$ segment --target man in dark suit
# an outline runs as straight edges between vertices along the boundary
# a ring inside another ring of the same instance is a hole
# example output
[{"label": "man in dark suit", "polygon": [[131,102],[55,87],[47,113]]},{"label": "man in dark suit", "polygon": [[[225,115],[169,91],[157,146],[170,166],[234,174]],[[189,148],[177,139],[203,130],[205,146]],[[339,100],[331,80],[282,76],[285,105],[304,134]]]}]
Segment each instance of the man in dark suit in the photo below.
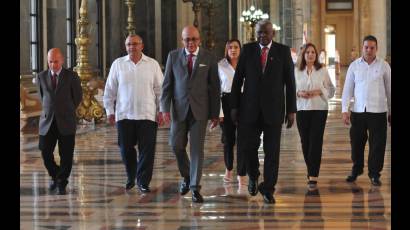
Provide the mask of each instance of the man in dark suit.
[{"label": "man in dark suit", "polygon": [[[42,104],[42,111],[39,123],[39,146],[45,166],[52,179],[49,188],[50,191],[57,189],[58,194],[62,195],[66,194],[66,188],[72,167],[73,155],[77,120],[76,119],[76,110],[82,99],[82,90],[80,80],[76,73],[62,67],[64,60],[62,52],[57,48],[51,48],[48,53],[48,63],[49,69],[38,74],[36,81],[38,87],[38,91]],[[60,165],[56,164],[53,153],[58,140]]]},{"label": "man in dark suit", "polygon": [[[231,115],[233,121],[238,123],[238,151],[241,151],[246,158],[249,181],[248,187],[249,193],[253,196],[257,195],[258,189],[263,196],[265,203],[274,203],[275,201],[273,194],[277,180],[279,164],[280,141],[282,124],[285,120],[288,129],[292,126],[294,121],[296,109],[296,98],[294,72],[294,65],[291,56],[289,47],[280,44],[272,41],[274,34],[272,23],[268,20],[262,20],[256,25],[256,29],[258,42],[249,43],[244,45],[240,57],[234,77],[231,93],[232,106]],[[264,172],[263,170],[264,181],[258,185],[259,169],[258,149],[260,141],[260,136],[263,131],[263,146],[265,154],[264,161]],[[244,83],[243,95],[241,97],[241,88]]]},{"label": "man in dark suit", "polygon": [[[162,89],[160,108],[165,123],[169,123],[172,117],[170,136],[170,141],[174,154],[176,155],[178,167],[181,175],[184,179],[181,182],[179,190],[182,196],[192,190],[192,202],[203,202],[203,197],[199,192],[201,187],[200,182],[202,174],[202,168],[204,156],[204,143],[208,119],[211,119],[211,129],[218,124],[220,107],[220,85],[219,81],[216,57],[208,51],[199,47],[200,41],[200,34],[196,27],[192,26],[186,26],[182,32],[182,40],[184,48],[174,50],[169,53],[167,60]],[[188,131],[190,136],[190,160],[188,157],[186,149],[188,138]]]}]

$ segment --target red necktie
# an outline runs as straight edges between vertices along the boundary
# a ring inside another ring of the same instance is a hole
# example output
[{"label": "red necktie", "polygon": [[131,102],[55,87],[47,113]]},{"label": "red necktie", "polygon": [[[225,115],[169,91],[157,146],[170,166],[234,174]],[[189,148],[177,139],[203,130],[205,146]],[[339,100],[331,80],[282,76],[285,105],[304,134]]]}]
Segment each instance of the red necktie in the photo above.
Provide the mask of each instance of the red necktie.
[{"label": "red necktie", "polygon": [[57,74],[54,73],[51,78],[52,82],[53,89],[56,89],[57,81]]},{"label": "red necktie", "polygon": [[188,70],[189,76],[190,77],[192,73],[193,63],[193,58],[194,54],[190,53],[188,56],[188,64],[187,62],[188,66]]},{"label": "red necktie", "polygon": [[261,60],[262,71],[264,71],[265,66],[266,64],[268,51],[268,47],[263,47],[262,49]]}]

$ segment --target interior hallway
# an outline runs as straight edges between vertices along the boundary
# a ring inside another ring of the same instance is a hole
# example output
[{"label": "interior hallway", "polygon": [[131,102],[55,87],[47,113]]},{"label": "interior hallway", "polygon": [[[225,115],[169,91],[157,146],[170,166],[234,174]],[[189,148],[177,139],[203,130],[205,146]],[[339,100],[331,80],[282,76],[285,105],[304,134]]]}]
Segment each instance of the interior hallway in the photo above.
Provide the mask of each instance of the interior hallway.
[{"label": "interior hallway", "polygon": [[[334,70],[329,70],[337,86],[336,96],[330,101],[328,121],[325,131],[323,154],[317,192],[307,191],[306,169],[301,150],[300,141],[296,125],[289,130],[283,129],[278,183],[275,194],[276,204],[265,205],[260,194],[252,198],[248,193],[247,187],[239,188],[237,183],[224,184],[222,178],[225,170],[219,129],[207,134],[205,145],[205,157],[201,192],[205,200],[203,204],[191,203],[191,193],[181,197],[177,191],[178,182],[180,178],[175,158],[168,144],[168,129],[159,129],[153,179],[150,185],[152,192],[145,195],[138,192],[135,188],[130,192],[125,192],[124,186],[126,179],[125,170],[121,160],[118,146],[116,129],[105,124],[100,124],[93,127],[80,127],[77,135],[73,169],[67,189],[68,194],[61,196],[49,194],[47,190],[50,179],[43,165],[38,146],[38,138],[36,133],[20,133],[20,229],[81,229],[94,230],[123,229],[298,229],[391,229],[391,166],[390,129],[389,127],[384,168],[381,175],[382,186],[378,188],[372,187],[366,173],[359,177],[356,183],[350,184],[344,181],[351,170],[349,128],[343,125],[341,118],[341,94],[343,78],[335,77]],[[260,160],[263,168],[263,152],[260,148]],[[365,173],[367,169],[367,151],[365,157]],[[342,77],[347,69],[343,68]]]}]

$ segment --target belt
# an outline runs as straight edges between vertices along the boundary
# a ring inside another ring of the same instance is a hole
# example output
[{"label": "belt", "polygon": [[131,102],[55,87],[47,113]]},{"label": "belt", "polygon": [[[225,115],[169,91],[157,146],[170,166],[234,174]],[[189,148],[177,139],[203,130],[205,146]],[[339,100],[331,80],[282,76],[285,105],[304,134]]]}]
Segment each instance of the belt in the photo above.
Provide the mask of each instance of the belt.
[{"label": "belt", "polygon": [[223,92],[222,95],[223,96],[228,96],[232,93],[227,93]]}]

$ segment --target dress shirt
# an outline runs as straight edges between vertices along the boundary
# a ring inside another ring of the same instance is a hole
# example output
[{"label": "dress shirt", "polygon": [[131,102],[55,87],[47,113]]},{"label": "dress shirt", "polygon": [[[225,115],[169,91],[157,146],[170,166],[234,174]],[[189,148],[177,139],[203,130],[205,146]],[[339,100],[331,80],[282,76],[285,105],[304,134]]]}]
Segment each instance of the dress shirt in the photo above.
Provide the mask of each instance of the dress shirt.
[{"label": "dress shirt", "polygon": [[[196,51],[191,54],[195,55],[192,57],[192,72],[194,69],[195,64],[199,51],[199,47],[197,47]],[[185,48],[184,48],[186,56],[186,60],[188,60],[188,55],[191,53]]]},{"label": "dress shirt", "polygon": [[259,43],[260,49],[261,47],[261,51],[262,53],[262,49],[265,47],[269,48],[268,49],[267,53],[268,51],[268,54],[272,44],[272,41],[266,46],[264,46]]},{"label": "dress shirt", "polygon": [[[230,93],[233,79],[235,72],[235,70],[225,57],[224,59],[218,62],[218,73],[221,85],[221,94],[224,93]],[[222,102],[221,104],[220,115],[218,116],[223,117],[224,117],[223,111],[222,108]]]},{"label": "dress shirt", "polygon": [[59,79],[60,74],[62,70],[62,68],[60,68],[57,72],[53,72],[50,68],[51,76],[55,73],[57,75],[56,80],[56,84],[57,82],[56,87],[58,85]]},{"label": "dress shirt", "polygon": [[218,71],[219,77],[221,84],[221,93],[230,93],[233,79],[235,72],[235,70],[225,57],[224,59],[218,62]]},{"label": "dress shirt", "polygon": [[335,88],[330,79],[327,68],[323,67],[317,70],[313,67],[312,71],[309,75],[307,72],[307,67],[301,71],[297,68],[295,68],[296,92],[304,90],[315,90],[319,89],[322,91],[322,95],[306,99],[302,97],[297,97],[297,110],[328,110],[328,99],[332,98],[335,92]]},{"label": "dress shirt", "polygon": [[342,112],[347,112],[349,109],[350,99],[355,98],[351,110],[354,112],[365,112],[378,113],[387,112],[391,115],[391,69],[388,63],[382,59],[376,57],[374,61],[369,65],[362,56],[351,63],[348,69],[342,95]]},{"label": "dress shirt", "polygon": [[[107,80],[103,98],[104,104],[107,114],[107,116],[115,113],[116,122],[123,119],[142,120],[147,120],[156,121],[156,116],[158,109],[162,83],[163,81],[163,75],[160,67],[157,61],[143,54],[139,62],[135,64],[128,56],[117,58],[112,65]],[[114,108],[114,101],[115,103],[115,111]]]}]

